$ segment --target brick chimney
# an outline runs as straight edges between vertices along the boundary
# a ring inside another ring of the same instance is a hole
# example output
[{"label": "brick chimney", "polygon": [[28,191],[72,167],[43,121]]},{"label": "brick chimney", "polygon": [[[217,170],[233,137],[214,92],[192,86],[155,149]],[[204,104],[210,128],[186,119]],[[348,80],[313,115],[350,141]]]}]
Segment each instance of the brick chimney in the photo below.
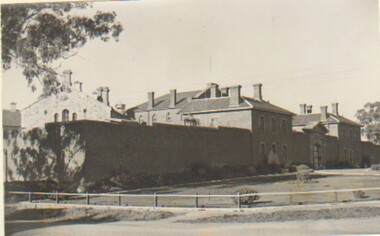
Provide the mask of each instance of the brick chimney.
[{"label": "brick chimney", "polygon": [[237,86],[233,86],[229,87],[230,106],[231,107],[235,107],[239,106],[241,98],[241,86],[239,85],[235,85]]},{"label": "brick chimney", "polygon": [[218,91],[219,85],[214,83],[207,84],[209,85],[207,86],[211,87],[210,90],[210,98],[214,98],[218,97]]},{"label": "brick chimney", "polygon": [[256,84],[253,85],[254,90],[254,94],[253,96],[255,99],[262,100],[262,84],[260,83]]},{"label": "brick chimney", "polygon": [[334,103],[330,104],[332,105],[332,112],[333,114],[338,116],[339,114],[338,107],[338,103]]},{"label": "brick chimney", "polygon": [[100,101],[107,105],[108,107],[109,105],[109,93],[110,91],[108,87],[100,87],[97,89],[98,95],[98,101]]},{"label": "brick chimney", "polygon": [[300,106],[300,114],[302,115],[306,114],[306,104],[302,104],[298,105]]},{"label": "brick chimney", "polygon": [[72,71],[70,70],[66,70],[62,72],[63,76],[63,84],[66,86],[71,86],[72,84],[71,80],[72,78]]},{"label": "brick chimney", "polygon": [[177,93],[176,89],[172,89],[171,91],[170,89],[170,102],[169,107],[171,108],[175,108],[177,101],[176,102]]},{"label": "brick chimney", "polygon": [[77,81],[75,82],[74,83],[74,87],[81,92],[82,92],[82,82],[78,81]]},{"label": "brick chimney", "polygon": [[154,106],[154,92],[148,92],[148,104],[147,109],[152,109]]},{"label": "brick chimney", "polygon": [[320,106],[321,112],[321,120],[327,120],[327,108],[329,107],[325,106]]},{"label": "brick chimney", "polygon": [[16,104],[15,102],[11,102],[10,104],[10,108],[12,112],[13,112],[17,111]]}]

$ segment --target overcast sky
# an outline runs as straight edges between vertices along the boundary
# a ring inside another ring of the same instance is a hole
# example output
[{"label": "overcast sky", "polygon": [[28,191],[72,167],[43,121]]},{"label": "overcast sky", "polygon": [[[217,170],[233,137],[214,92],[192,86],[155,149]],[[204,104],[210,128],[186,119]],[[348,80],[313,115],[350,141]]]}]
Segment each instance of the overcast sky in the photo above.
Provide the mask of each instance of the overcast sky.
[{"label": "overcast sky", "polygon": [[[115,11],[124,28],[119,42],[108,42],[92,41],[79,50],[78,55],[63,62],[61,69],[72,69],[74,80],[82,81],[85,93],[91,94],[99,86],[109,86],[112,106],[120,101],[130,107],[146,101],[148,91],[155,91],[156,97],[168,93],[170,89],[176,88],[178,92],[204,88],[208,82],[215,82],[223,86],[241,84],[243,95],[253,96],[252,84],[262,82],[264,99],[297,113],[301,102],[313,105],[315,113],[320,111],[319,106],[339,102],[341,114],[353,118],[356,111],[368,101],[380,101],[380,55],[378,7],[376,0],[251,0],[229,1],[207,0],[152,0],[128,2],[124,1],[94,3],[93,8],[85,12],[89,14],[98,10],[105,11]],[[16,101],[18,108],[24,108],[37,98],[41,90],[32,93],[18,68],[3,72],[3,107],[8,109],[10,101]]]}]

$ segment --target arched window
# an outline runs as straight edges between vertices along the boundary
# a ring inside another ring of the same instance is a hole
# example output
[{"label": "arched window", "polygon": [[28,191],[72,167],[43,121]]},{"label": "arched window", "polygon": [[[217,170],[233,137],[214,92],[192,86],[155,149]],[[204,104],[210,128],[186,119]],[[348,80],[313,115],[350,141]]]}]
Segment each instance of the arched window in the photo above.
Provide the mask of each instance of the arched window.
[{"label": "arched window", "polygon": [[169,111],[166,115],[166,121],[170,122],[171,120],[171,115]]},{"label": "arched window", "polygon": [[72,120],[75,121],[77,120],[77,115],[78,114],[74,113],[72,115]]},{"label": "arched window", "polygon": [[349,159],[350,163],[353,163],[354,162],[353,155],[353,149],[349,149]]},{"label": "arched window", "polygon": [[62,111],[62,121],[65,122],[69,121],[69,111],[66,109]]},{"label": "arched window", "polygon": [[266,147],[264,143],[261,143],[260,146],[260,158],[264,163],[266,160]]},{"label": "arched window", "polygon": [[288,159],[288,150],[287,145],[284,144],[282,147],[282,151],[283,159],[286,160]]},{"label": "arched window", "polygon": [[276,144],[274,142],[272,145],[272,152],[275,153],[276,153]]},{"label": "arched window", "polygon": [[153,114],[152,117],[152,123],[156,122],[157,121],[157,117],[156,114]]},{"label": "arched window", "polygon": [[56,113],[54,115],[54,122],[59,122],[59,115],[60,114]]}]

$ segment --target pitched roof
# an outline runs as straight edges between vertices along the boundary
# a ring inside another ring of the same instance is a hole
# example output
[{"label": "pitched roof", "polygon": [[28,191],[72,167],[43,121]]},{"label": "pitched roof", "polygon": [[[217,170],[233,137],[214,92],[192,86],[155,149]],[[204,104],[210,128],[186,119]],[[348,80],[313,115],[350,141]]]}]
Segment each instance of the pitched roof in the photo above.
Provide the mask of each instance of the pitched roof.
[{"label": "pitched roof", "polygon": [[327,133],[328,131],[328,129],[323,125],[321,121],[310,121],[304,126],[303,131],[308,132],[312,132]]},{"label": "pitched roof", "polygon": [[240,102],[239,106],[234,107],[230,107],[230,98],[228,97],[219,97],[217,98],[199,99],[193,100],[185,105],[181,112],[185,113],[200,112],[204,111],[225,110],[243,108],[248,108],[252,107],[244,100]]},{"label": "pitched roof", "polygon": [[[196,90],[198,91],[193,91],[181,92],[176,94],[176,98],[177,102],[176,103],[175,108],[180,108],[184,107],[187,102],[187,98],[190,97],[196,96],[197,94],[201,92],[201,90]],[[170,101],[170,94],[166,94],[164,95],[154,99],[154,106],[152,110],[156,110],[169,109]],[[148,101],[130,109],[138,111],[143,111],[147,110]]]},{"label": "pitched roof", "polygon": [[18,110],[14,111],[10,110],[3,110],[3,127],[21,127],[21,112]]},{"label": "pitched roof", "polygon": [[[310,122],[315,121],[321,121],[321,114],[319,113],[316,113],[312,114],[298,115],[293,117],[293,125],[305,125]],[[331,124],[335,124],[340,123],[352,125],[357,126],[361,126],[360,124],[349,119],[339,115],[335,115],[331,113],[327,113],[328,118],[327,119],[327,123]]]},{"label": "pitched roof", "polygon": [[272,104],[267,101],[255,99],[255,98],[246,97],[242,97],[246,100],[252,105],[254,109],[269,111],[275,112],[282,113],[290,115],[295,115],[295,114],[287,110]]}]

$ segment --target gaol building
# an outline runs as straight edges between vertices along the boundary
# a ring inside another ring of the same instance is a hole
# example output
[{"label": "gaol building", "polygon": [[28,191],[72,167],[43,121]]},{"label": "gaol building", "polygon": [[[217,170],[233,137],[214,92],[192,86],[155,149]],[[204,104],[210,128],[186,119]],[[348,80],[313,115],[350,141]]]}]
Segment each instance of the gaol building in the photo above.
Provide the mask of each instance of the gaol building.
[{"label": "gaol building", "polygon": [[99,87],[94,96],[89,96],[82,91],[82,82],[76,81],[72,83],[72,71],[65,71],[61,81],[61,85],[58,93],[54,94],[43,96],[33,103],[21,110],[22,121],[21,124],[22,128],[30,129],[36,127],[43,127],[46,123],[57,122],[64,122],[82,120],[109,121],[113,119],[128,119],[124,112],[125,106],[119,104],[117,109],[110,106],[109,96],[110,90],[108,87]]}]

